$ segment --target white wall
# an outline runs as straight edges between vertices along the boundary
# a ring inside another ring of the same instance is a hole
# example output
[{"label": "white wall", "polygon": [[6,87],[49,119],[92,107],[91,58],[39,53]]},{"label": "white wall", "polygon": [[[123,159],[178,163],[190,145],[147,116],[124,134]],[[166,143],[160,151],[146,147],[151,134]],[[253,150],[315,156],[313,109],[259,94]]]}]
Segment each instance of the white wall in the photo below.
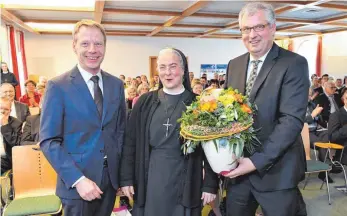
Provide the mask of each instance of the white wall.
[{"label": "white wall", "polygon": [[[105,58],[102,65],[104,70],[117,76],[121,74],[133,77],[143,74],[149,75],[149,56],[157,56],[160,49],[168,46],[177,48],[183,51],[185,55],[189,57],[189,70],[194,72],[196,77],[200,74],[200,64],[227,64],[229,60],[246,52],[241,40],[221,39],[177,38],[160,38],[138,37],[109,37],[108,38]],[[26,34],[25,39],[25,43],[27,63],[29,74],[37,74],[46,76],[50,78],[58,75],[70,69],[75,65],[77,60],[72,50],[72,37],[59,35],[40,35]]]},{"label": "white wall", "polygon": [[347,31],[343,32],[328,34],[324,35],[322,43],[323,48],[322,53],[322,74],[326,74],[325,73],[333,75],[336,78],[342,78],[347,75]]},{"label": "white wall", "polygon": [[[321,74],[328,74],[336,78],[342,78],[347,75],[347,31],[343,32],[340,32],[328,34],[324,34],[322,40],[322,57]],[[309,64],[310,74],[316,73],[316,59],[318,40],[318,36],[307,36],[293,39],[293,44],[294,46],[293,51],[298,53],[306,57]]]},{"label": "white wall", "polygon": [[8,66],[10,70],[10,71],[14,71],[12,69],[12,65],[9,61],[10,57],[9,46],[9,42],[8,38],[7,29],[5,24],[1,19],[0,34],[0,49],[1,61],[7,62]]}]

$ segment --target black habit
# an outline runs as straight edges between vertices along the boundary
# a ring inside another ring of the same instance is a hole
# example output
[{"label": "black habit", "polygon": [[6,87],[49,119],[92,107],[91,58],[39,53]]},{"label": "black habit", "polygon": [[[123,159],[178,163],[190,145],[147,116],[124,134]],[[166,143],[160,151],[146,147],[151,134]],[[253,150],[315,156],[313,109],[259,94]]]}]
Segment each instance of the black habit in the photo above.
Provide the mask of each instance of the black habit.
[{"label": "black habit", "polygon": [[[145,207],[147,194],[153,193],[146,190],[152,188],[155,182],[148,182],[150,167],[150,159],[153,160],[151,154],[154,153],[154,146],[151,142],[153,135],[150,131],[152,121],[156,121],[158,109],[162,107],[160,103],[161,99],[159,95],[163,93],[162,89],[147,93],[141,96],[133,108],[126,131],[125,141],[123,148],[120,170],[120,186],[134,186],[134,199],[136,207]],[[202,192],[206,192],[216,194],[218,187],[218,178],[209,165],[205,157],[201,146],[196,148],[195,152],[182,157],[181,172],[179,177],[175,176],[175,181],[179,181],[179,184],[176,184],[177,190],[177,199],[173,197],[173,201],[188,209],[195,209],[195,211],[191,211],[191,216],[197,216],[201,215],[201,196]],[[185,105],[190,105],[195,98],[194,94],[186,90],[183,94],[185,99],[183,100]],[[158,135],[165,136],[165,131],[158,131]],[[206,173],[203,181],[203,160],[205,165],[204,168]],[[183,144],[182,138],[178,143]],[[179,125],[176,129],[178,134],[179,129]],[[163,127],[163,122],[159,126]],[[174,126],[169,128],[173,130]],[[180,145],[176,150],[180,149]],[[167,196],[164,192],[163,196]],[[199,208],[198,212],[195,208]],[[172,168],[178,170],[174,167]]]}]

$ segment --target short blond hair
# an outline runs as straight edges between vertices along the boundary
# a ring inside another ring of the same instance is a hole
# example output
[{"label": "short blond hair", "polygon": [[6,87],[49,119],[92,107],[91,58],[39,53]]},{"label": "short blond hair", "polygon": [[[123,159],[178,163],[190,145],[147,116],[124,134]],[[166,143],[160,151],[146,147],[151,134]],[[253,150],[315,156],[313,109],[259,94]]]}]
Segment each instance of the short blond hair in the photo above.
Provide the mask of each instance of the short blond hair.
[{"label": "short blond hair", "polygon": [[76,36],[78,33],[81,27],[84,26],[88,27],[97,28],[100,30],[104,37],[104,42],[106,45],[106,32],[103,26],[99,23],[92,20],[86,19],[82,19],[82,20],[76,23],[74,27],[73,34],[72,32],[73,40],[76,41]]}]

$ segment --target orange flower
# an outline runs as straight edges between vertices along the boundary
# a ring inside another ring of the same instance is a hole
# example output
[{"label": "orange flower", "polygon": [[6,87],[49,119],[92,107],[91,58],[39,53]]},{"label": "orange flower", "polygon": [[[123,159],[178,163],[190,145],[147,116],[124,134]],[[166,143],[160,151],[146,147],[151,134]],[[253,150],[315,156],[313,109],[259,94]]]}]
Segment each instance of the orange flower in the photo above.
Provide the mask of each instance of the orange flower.
[{"label": "orange flower", "polygon": [[241,109],[243,112],[251,114],[252,112],[251,108],[246,104],[242,104],[241,107]]},{"label": "orange flower", "polygon": [[211,101],[209,102],[210,104],[209,112],[214,112],[217,107],[217,102],[215,101]]},{"label": "orange flower", "polygon": [[243,101],[242,95],[240,94],[236,94],[235,96],[236,100],[238,103],[242,103]]}]

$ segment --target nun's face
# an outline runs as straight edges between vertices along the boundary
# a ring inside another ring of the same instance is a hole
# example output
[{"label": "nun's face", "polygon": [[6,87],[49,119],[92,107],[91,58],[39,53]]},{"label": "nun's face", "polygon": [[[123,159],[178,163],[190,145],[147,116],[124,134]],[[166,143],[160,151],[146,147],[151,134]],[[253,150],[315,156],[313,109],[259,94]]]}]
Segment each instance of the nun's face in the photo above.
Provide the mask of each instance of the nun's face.
[{"label": "nun's face", "polygon": [[158,56],[158,71],[159,77],[164,87],[171,90],[180,90],[182,87],[184,70],[181,66],[180,62],[180,58],[175,54],[169,51],[163,53]]}]

